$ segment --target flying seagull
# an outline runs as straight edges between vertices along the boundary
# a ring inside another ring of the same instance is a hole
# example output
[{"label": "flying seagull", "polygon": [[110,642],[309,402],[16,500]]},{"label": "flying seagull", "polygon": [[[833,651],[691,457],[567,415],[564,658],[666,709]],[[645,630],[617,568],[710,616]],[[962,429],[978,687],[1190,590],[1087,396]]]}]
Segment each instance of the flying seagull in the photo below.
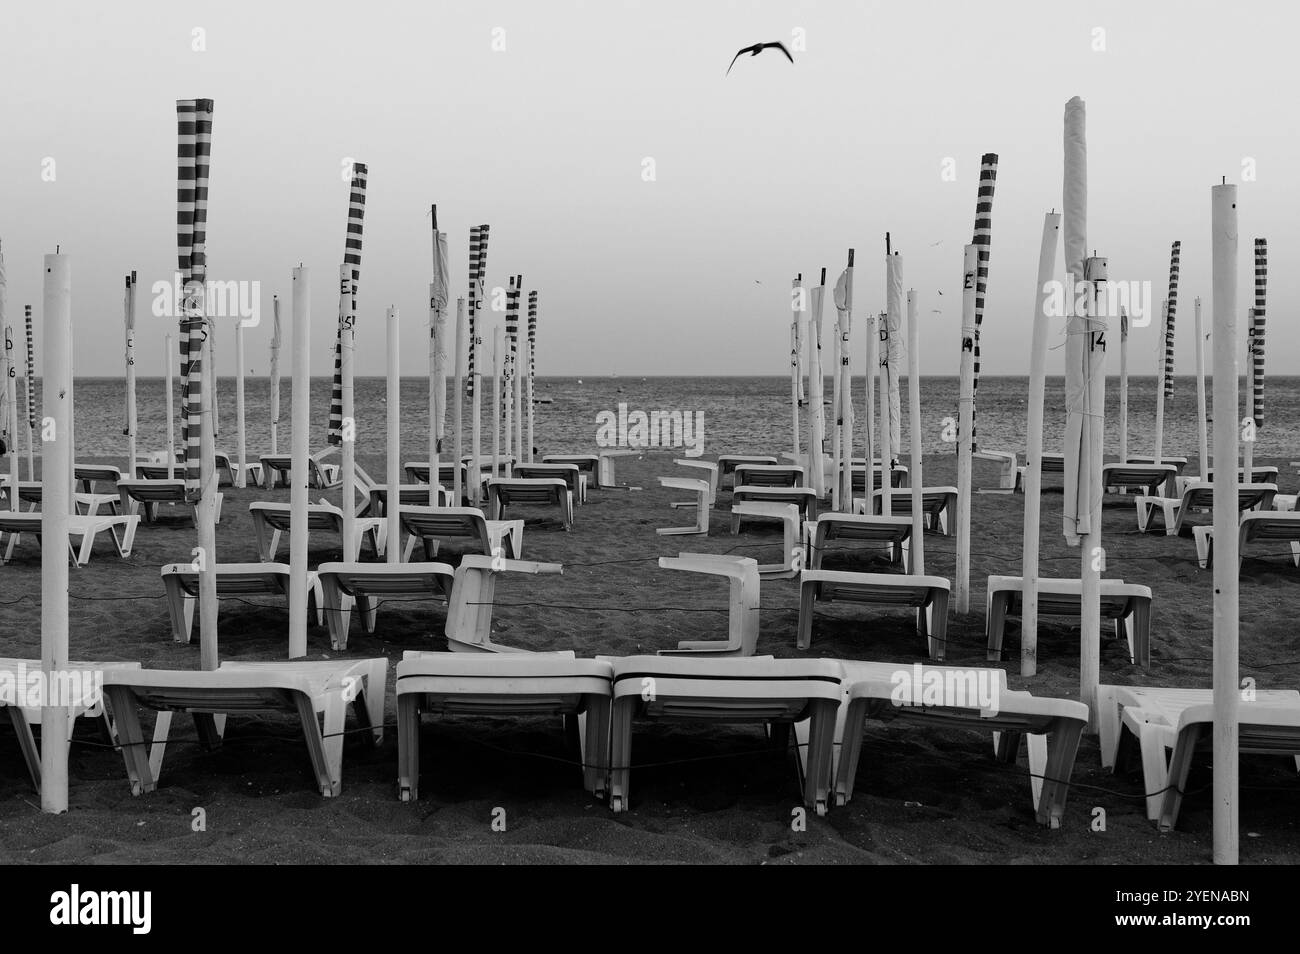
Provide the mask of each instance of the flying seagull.
[{"label": "flying seagull", "polygon": [[790,61],[793,65],[794,61],[793,58],[782,42],[776,42],[761,43],[741,49],[737,52],[727,70],[728,75],[736,60],[743,54],[748,53],[752,56],[758,56],[764,49],[773,48],[778,48]]}]

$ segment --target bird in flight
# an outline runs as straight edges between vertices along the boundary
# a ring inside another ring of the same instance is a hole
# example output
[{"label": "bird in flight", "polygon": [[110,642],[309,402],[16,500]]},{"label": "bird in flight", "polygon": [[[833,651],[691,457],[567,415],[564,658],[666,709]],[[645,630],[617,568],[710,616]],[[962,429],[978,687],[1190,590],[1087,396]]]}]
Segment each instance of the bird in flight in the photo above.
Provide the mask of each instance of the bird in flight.
[{"label": "bird in flight", "polygon": [[773,48],[781,49],[781,51],[793,65],[794,61],[790,53],[782,42],[776,42],[760,43],[742,49],[737,52],[727,70],[728,75],[736,60],[743,54],[748,53],[752,56],[758,56],[764,49]]}]

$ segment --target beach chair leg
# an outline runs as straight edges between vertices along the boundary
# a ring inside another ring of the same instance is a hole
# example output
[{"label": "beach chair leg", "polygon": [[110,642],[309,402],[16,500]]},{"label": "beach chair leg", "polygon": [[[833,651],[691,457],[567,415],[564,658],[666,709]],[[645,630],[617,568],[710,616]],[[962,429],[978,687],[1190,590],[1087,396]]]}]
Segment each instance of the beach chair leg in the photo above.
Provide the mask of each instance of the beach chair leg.
[{"label": "beach chair leg", "polygon": [[800,603],[797,638],[797,648],[805,650],[810,649],[814,610],[817,592],[815,584],[805,583],[800,586]]},{"label": "beach chair leg", "polygon": [[[134,695],[128,688],[116,686],[108,686],[103,690],[114,716],[117,738],[133,795],[140,795],[154,789],[157,774],[147,753]],[[171,713],[158,713],[160,717]]]},{"label": "beach chair leg", "polygon": [[838,703],[831,700],[817,700],[813,706],[808,747],[804,800],[807,806],[813,809],[818,816],[826,816],[829,806],[832,777],[832,758]]},{"label": "beach chair leg", "polygon": [[1164,734],[1148,723],[1142,723],[1139,727],[1138,737],[1141,751],[1148,820],[1158,822],[1161,815],[1161,808],[1170,779],[1164,744]]},{"label": "beach chair leg", "polygon": [[305,740],[316,776],[318,787],[323,797],[332,797],[339,794],[341,787],[340,775],[342,739],[342,711],[344,707],[341,690],[330,690],[322,701],[324,708],[324,734],[312,699],[303,693],[294,693]]},{"label": "beach chair leg", "polygon": [[1007,591],[1000,591],[989,595],[987,616],[986,620],[987,640],[986,660],[991,661],[1000,661],[1002,657],[1002,651],[1006,622],[1006,612],[1011,596]]},{"label": "beach chair leg", "polygon": [[845,805],[851,800],[860,758],[862,742],[864,734],[866,709],[865,700],[858,700],[848,704],[845,708],[845,716],[841,736],[838,768],[836,772],[835,793],[835,805],[840,806]]},{"label": "beach chair leg", "polygon": [[419,733],[420,727],[419,696],[415,693],[406,693],[398,695],[397,706],[398,756],[398,797],[403,802],[418,800],[419,762]]},{"label": "beach chair leg", "polygon": [[1097,712],[1098,738],[1101,760],[1103,768],[1109,767],[1113,769],[1116,763],[1116,754],[1119,740],[1120,728],[1119,708],[1115,700],[1115,686],[1099,685],[1097,692]]},{"label": "beach chair leg", "polygon": [[326,621],[331,640],[331,647],[336,650],[345,650],[350,622],[350,610],[337,583],[330,579],[321,584],[324,597]]},{"label": "beach chair leg", "polygon": [[1159,800],[1158,829],[1162,832],[1171,831],[1175,828],[1192,761],[1194,751],[1202,730],[1202,725],[1192,724],[1183,729],[1176,740],[1168,768],[1167,781],[1167,789]]},{"label": "beach chair leg", "polygon": [[375,631],[378,603],[363,593],[357,595],[357,606],[362,616],[365,632],[372,635]]},{"label": "beach chair leg", "polygon": [[1196,547],[1199,567],[1204,570],[1209,567],[1212,557],[1212,527],[1206,526],[1197,526],[1192,529]]},{"label": "beach chair leg", "polygon": [[931,658],[942,661],[946,656],[946,651],[949,598],[949,591],[942,589],[938,589],[933,593],[931,603],[928,609],[931,615],[930,621],[928,645]]},{"label": "beach chair leg", "polygon": [[608,789],[609,781],[610,699],[606,696],[593,695],[586,698],[585,726],[586,740],[583,754],[584,768],[584,785],[587,790],[598,797],[603,797]]},{"label": "beach chair leg", "polygon": [[[316,619],[316,624],[318,628],[325,625],[325,614],[323,596],[323,588],[318,578],[311,580],[311,585],[309,589],[309,598],[314,604]],[[309,605],[308,609],[310,617],[311,604]]]},{"label": "beach chair leg", "polygon": [[1151,614],[1152,608],[1151,601],[1147,599],[1139,599],[1136,604],[1132,616],[1130,633],[1132,641],[1130,649],[1133,662],[1145,670],[1151,670]]},{"label": "beach chair leg", "polygon": [[630,766],[633,716],[638,700],[636,696],[613,700],[611,708],[610,783],[610,807],[616,813],[626,811],[629,806]]},{"label": "beach chair leg", "polygon": [[21,751],[35,789],[39,794],[41,781],[41,763],[40,754],[30,725],[21,707],[16,705],[9,705],[4,707],[8,713],[12,725],[17,735]]},{"label": "beach chair leg", "polygon": [[[191,642],[193,629],[197,598],[181,593],[181,617],[178,621],[174,620],[174,637],[176,641],[187,643]],[[175,626],[179,621],[179,627]]]},{"label": "beach chair leg", "polygon": [[[165,755],[166,745],[174,713],[170,711],[159,711],[156,716],[152,743],[148,749],[147,769],[155,780],[160,774],[162,765]],[[122,732],[122,721],[116,701],[112,700],[116,720],[120,737]],[[143,753],[143,745],[138,746]]]},{"label": "beach chair leg", "polygon": [[1041,786],[1037,795],[1037,814],[1039,822],[1053,829],[1059,828],[1062,823],[1073,769],[1084,726],[1073,720],[1066,720],[1045,736],[1030,736],[1030,749],[1032,761],[1035,739],[1041,739],[1046,749],[1045,766],[1042,773]]}]

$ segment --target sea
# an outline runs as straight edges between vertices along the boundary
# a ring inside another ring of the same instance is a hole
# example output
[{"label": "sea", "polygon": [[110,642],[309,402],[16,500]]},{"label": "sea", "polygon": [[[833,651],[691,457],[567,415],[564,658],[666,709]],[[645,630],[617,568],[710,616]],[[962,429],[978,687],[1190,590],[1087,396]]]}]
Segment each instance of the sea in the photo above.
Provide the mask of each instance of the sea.
[{"label": "sea", "polygon": [[[675,412],[701,428],[700,448],[704,454],[759,452],[776,453],[792,448],[790,378],[775,376],[602,376],[537,377],[534,422],[534,443],[541,453],[591,452],[600,438],[616,446],[621,437],[614,421],[631,421],[626,437],[636,440],[636,411],[670,417]],[[77,458],[125,458],[126,391],[124,378],[87,377],[74,382]],[[1027,376],[982,376],[978,384],[975,434],[980,448],[1024,451],[1027,425]],[[1257,432],[1256,454],[1261,457],[1300,456],[1300,377],[1267,378],[1263,421]],[[953,453],[958,406],[958,378],[926,375],[920,381],[922,442],[925,453]],[[1166,455],[1198,456],[1195,377],[1175,377],[1172,397],[1165,401],[1163,450]],[[383,377],[361,377],[354,382],[357,453],[385,454],[386,385]],[[428,443],[428,379],[420,376],[402,378],[400,421],[403,460],[426,460]],[[1157,381],[1151,376],[1129,378],[1128,441],[1131,456],[1153,452]],[[137,377],[138,447],[141,452],[166,446],[165,384],[162,378]],[[271,450],[271,384],[265,375],[245,378],[246,454],[252,459]],[[1060,451],[1065,422],[1064,378],[1047,378],[1045,408],[1045,451]],[[217,389],[218,449],[236,454],[236,391],[234,378],[220,378]],[[314,451],[325,446],[331,387],[329,376],[311,382],[310,443]],[[1107,453],[1117,452],[1120,429],[1118,377],[1110,376],[1105,397]],[[291,445],[291,382],[287,375],[281,381],[278,450],[287,454]],[[482,388],[482,452],[491,453],[491,381]],[[860,431],[864,404],[864,377],[856,376],[851,384]],[[902,429],[904,453],[910,446],[906,378],[902,382]],[[464,404],[464,453],[469,453],[471,411],[468,401]],[[19,382],[19,415],[25,421],[23,382]],[[824,398],[830,401],[833,381],[827,377]],[[179,415],[179,382],[175,383],[174,407]],[[452,436],[452,415],[449,409],[445,434]],[[1208,412],[1213,416],[1212,394],[1207,393]],[[25,448],[25,427],[20,432],[20,448]]]}]

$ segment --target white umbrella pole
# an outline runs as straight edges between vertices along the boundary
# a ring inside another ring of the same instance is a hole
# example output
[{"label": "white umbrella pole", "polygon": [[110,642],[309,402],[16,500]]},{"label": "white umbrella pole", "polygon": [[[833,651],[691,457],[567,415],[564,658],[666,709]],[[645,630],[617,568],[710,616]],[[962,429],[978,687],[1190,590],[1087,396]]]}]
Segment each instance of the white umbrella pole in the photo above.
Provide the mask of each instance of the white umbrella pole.
[{"label": "white umbrella pole", "polygon": [[[1253,418],[1251,414],[1255,380],[1255,370],[1251,345],[1254,340],[1248,336],[1246,349],[1245,392],[1247,399],[1247,413],[1242,417],[1242,421],[1250,420],[1253,425]],[[1243,467],[1241,483],[1253,483],[1254,440],[1249,438],[1254,435],[1244,435],[1241,442],[1241,450]],[[1249,333],[1253,333],[1255,321],[1255,309],[1251,308],[1247,311]]]},{"label": "white umbrella pole", "polygon": [[1119,461],[1125,464],[1128,460],[1128,368],[1127,363],[1128,353],[1129,321],[1126,311],[1121,307],[1120,312],[1120,366],[1119,407],[1120,423],[1119,450]]},{"label": "white umbrella pole", "polygon": [[834,418],[832,425],[832,438],[833,482],[831,490],[831,504],[833,510],[840,511],[851,508],[851,502],[845,503],[842,497],[842,472],[844,465],[841,449],[841,442],[843,417],[841,388],[842,380],[839,370],[841,362],[842,342],[842,335],[836,322],[833,338],[832,357],[832,400],[831,405]]},{"label": "white umbrella pole", "polygon": [[16,345],[12,325],[5,324],[3,328],[4,344],[3,361],[0,365],[0,371],[3,375],[3,385],[5,393],[4,408],[4,429],[7,433],[8,439],[5,450],[10,480],[10,495],[14,510],[17,510],[20,459],[17,446],[17,428],[18,424],[16,376]]},{"label": "white umbrella pole", "polygon": [[810,348],[813,376],[810,398],[812,402],[813,447],[810,453],[810,466],[814,490],[820,500],[826,496],[824,458],[825,426],[824,403],[824,370],[821,353],[823,304],[825,288],[825,269],[822,269],[820,284],[812,290],[813,300],[813,322],[810,326],[811,335]]},{"label": "white umbrella pole", "polygon": [[[65,477],[72,466],[72,352],[71,269],[68,255],[45,255],[43,388],[42,410],[53,427],[43,427],[43,475],[41,591],[41,673],[47,697],[42,700],[41,743],[41,810],[47,813],[62,813],[68,810],[68,769],[69,723],[67,706],[49,706],[51,688],[66,684],[59,676],[67,671],[69,646],[68,567],[68,525],[73,506],[72,489]],[[17,486],[10,491],[17,496]]]},{"label": "white umbrella pole", "polygon": [[800,423],[799,419],[801,410],[799,398],[799,364],[798,357],[800,344],[798,326],[798,319],[797,315],[791,323],[790,341],[791,345],[791,394],[792,416],[792,451],[796,460],[800,458]]},{"label": "white umbrella pole", "polygon": [[[468,330],[465,297],[457,299],[457,315],[456,320],[453,424],[454,428],[453,487],[453,506],[461,506],[465,489],[462,483],[462,473],[463,443],[462,434],[468,352]],[[437,478],[431,473],[431,480]]]},{"label": "white umbrella pole", "polygon": [[1213,856],[1216,864],[1238,864],[1238,735],[1239,728],[1238,635],[1239,518],[1237,512],[1235,463],[1237,456],[1239,410],[1237,336],[1237,261],[1238,239],[1237,186],[1226,184],[1212,187],[1212,261],[1214,373],[1214,448],[1217,465],[1214,478],[1213,651]]},{"label": "white umbrella pole", "polygon": [[842,465],[837,471],[843,510],[848,513],[853,512],[852,479],[852,469],[853,453],[851,369],[851,337],[853,302],[854,250],[849,248],[844,291],[845,305],[842,320],[839,324],[840,350],[839,376],[841,380],[840,389],[841,451]]},{"label": "white umbrella pole", "polygon": [[127,464],[126,473],[128,477],[133,477],[137,450],[137,422],[135,351],[134,314],[136,273],[132,272],[126,279],[125,285],[126,333],[126,403],[127,425]]},{"label": "white umbrella pole", "polygon": [[[888,356],[888,340],[883,340],[877,335],[879,360],[877,361],[878,405],[878,420],[877,441],[880,458],[880,472],[882,515],[892,516],[892,494],[893,466],[890,457],[889,389]],[[888,331],[888,313],[879,316],[880,327]],[[871,480],[867,486],[867,499],[866,508],[871,511],[870,495]]]},{"label": "white umbrella pole", "polygon": [[1206,478],[1209,461],[1209,452],[1207,422],[1207,401],[1205,375],[1205,359],[1204,348],[1205,336],[1202,323],[1201,300],[1198,296],[1194,301],[1195,327],[1196,344],[1195,349],[1198,418],[1199,474],[1202,480]]},{"label": "white umbrella pole", "polygon": [[352,291],[353,277],[353,266],[344,263],[339,270],[342,313],[344,317],[341,330],[340,361],[342,428],[340,467],[343,531],[343,554],[348,561],[359,551],[357,544],[355,483],[356,479],[356,466],[355,455],[357,428],[355,416],[354,387],[355,315]]},{"label": "white umbrella pole", "polygon": [[[278,427],[280,416],[280,385],[278,345],[274,342],[272,346],[270,381],[270,452],[273,456],[278,454]],[[273,334],[278,336],[280,327],[280,305],[278,296],[273,296]]]},{"label": "white umbrella pole", "polygon": [[1158,337],[1156,354],[1157,370],[1156,412],[1154,430],[1154,464],[1162,464],[1164,411],[1164,399],[1166,380],[1165,341],[1168,331],[1167,325],[1168,317],[1168,300],[1162,301],[1160,332]]},{"label": "white umbrella pole", "polygon": [[307,523],[308,487],[310,377],[310,270],[300,266],[292,271],[292,317],[293,333],[291,421],[291,446],[290,601],[289,658],[299,658],[307,655],[308,566],[308,528]]},{"label": "white umbrella pole", "polygon": [[[165,453],[169,479],[175,479],[174,420],[174,408],[172,362],[172,335],[169,333],[164,335],[165,355],[165,406],[167,422],[167,437],[165,449]],[[131,469],[134,476],[134,462]]]},{"label": "white umbrella pole", "polygon": [[493,362],[493,385],[491,406],[493,461],[492,474],[494,478],[501,475],[501,437],[502,407],[501,396],[503,349],[502,344],[504,335],[502,327],[498,325],[494,330],[492,364]]},{"label": "white umbrella pole", "polygon": [[878,369],[877,354],[878,331],[876,314],[869,311],[866,316],[866,327],[865,332],[866,344],[865,353],[866,365],[864,379],[864,412],[865,508],[870,512],[872,491],[875,472],[874,410],[876,373]]},{"label": "white umbrella pole", "polygon": [[[217,553],[216,540],[216,497],[218,480],[215,468],[214,392],[212,387],[203,386],[199,396],[201,421],[200,430],[200,498],[197,504],[197,542],[200,552],[199,601],[201,669],[214,671],[219,664],[217,619],[218,615],[216,578]],[[212,340],[210,332],[202,342],[200,371],[205,375],[205,384],[216,379],[212,350]],[[200,301],[206,309],[206,299],[200,297]]]},{"label": "white umbrella pole", "polygon": [[917,315],[916,291],[910,288],[907,293],[908,348],[908,388],[912,509],[911,574],[925,575],[924,551],[923,498],[922,490],[923,482],[923,451],[921,433],[920,389],[919,374],[919,331]]},{"label": "white umbrella pole", "polygon": [[1083,439],[1083,463],[1079,486],[1087,492],[1080,494],[1080,504],[1088,509],[1088,532],[1082,536],[1081,561],[1081,700],[1090,707],[1089,731],[1095,732],[1098,723],[1097,690],[1099,683],[1101,627],[1101,569],[1105,559],[1102,544],[1102,473],[1104,438],[1105,372],[1104,367],[1105,345],[1097,343],[1106,330],[1105,290],[1107,259],[1094,257],[1086,260],[1086,278],[1090,284],[1085,361],[1085,383],[1088,413],[1084,420]]},{"label": "white umbrella pole", "polygon": [[1061,220],[1060,213],[1050,212],[1045,215],[1040,250],[1032,325],[1026,449],[1026,467],[1022,485],[1025,495],[1022,571],[1021,676],[1036,675],[1037,651],[1038,582],[1041,504],[1041,472],[1046,364],[1050,320],[1046,312],[1055,265]]},{"label": "white umbrella pole", "polygon": [[[398,563],[401,557],[400,539],[401,485],[400,433],[400,321],[398,309],[390,306],[386,315],[387,335],[387,413],[386,470],[387,500],[385,513],[387,528],[386,554],[388,563]],[[431,485],[437,485],[437,470],[432,468],[430,476]]]},{"label": "white umbrella pole", "polygon": [[440,506],[439,483],[440,452],[438,446],[438,435],[439,409],[446,393],[445,370],[440,364],[439,355],[446,348],[442,338],[443,330],[440,326],[440,317],[434,301],[437,285],[432,282],[429,287],[430,306],[429,315],[429,371],[428,423],[429,495],[429,506]]},{"label": "white umbrella pole", "polygon": [[515,332],[510,343],[511,379],[513,387],[514,422],[514,461],[521,464],[526,462],[524,443],[524,429],[525,421],[523,409],[523,378],[527,365],[520,360],[523,354],[520,344],[520,319],[522,292],[522,275],[517,277],[515,322]]},{"label": "white umbrella pole", "polygon": [[237,322],[235,332],[236,370],[236,415],[238,470],[235,475],[235,487],[243,489],[246,485],[247,463],[245,421],[244,323],[242,319]]},{"label": "white umbrella pole", "polygon": [[956,524],[956,613],[969,613],[970,595],[970,547],[971,467],[972,463],[971,430],[973,419],[973,389],[975,322],[976,276],[978,258],[978,247],[972,244],[964,248],[961,347],[959,373],[958,468],[958,490]]}]

